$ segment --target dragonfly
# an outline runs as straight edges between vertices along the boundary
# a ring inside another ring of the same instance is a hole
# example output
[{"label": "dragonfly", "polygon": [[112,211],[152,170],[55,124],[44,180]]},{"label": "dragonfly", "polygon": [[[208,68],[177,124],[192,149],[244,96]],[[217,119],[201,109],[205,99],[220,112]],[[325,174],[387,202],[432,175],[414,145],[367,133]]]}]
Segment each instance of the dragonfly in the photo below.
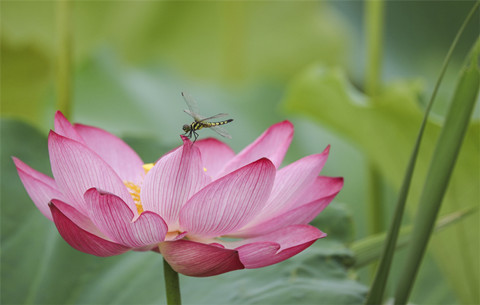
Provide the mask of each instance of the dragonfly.
[{"label": "dragonfly", "polygon": [[233,119],[229,119],[221,121],[215,122],[211,122],[209,121],[215,119],[229,115],[225,113],[220,113],[216,115],[208,117],[203,116],[198,114],[198,109],[196,101],[188,94],[182,91],[182,95],[188,107],[188,110],[184,110],[184,112],[190,115],[195,120],[189,125],[185,123],[182,128],[186,136],[191,139],[193,135],[194,139],[193,144],[198,139],[198,135],[197,131],[203,128],[209,128],[217,133],[222,136],[227,138],[231,138],[230,134],[223,128],[219,125],[224,125],[233,121]]}]

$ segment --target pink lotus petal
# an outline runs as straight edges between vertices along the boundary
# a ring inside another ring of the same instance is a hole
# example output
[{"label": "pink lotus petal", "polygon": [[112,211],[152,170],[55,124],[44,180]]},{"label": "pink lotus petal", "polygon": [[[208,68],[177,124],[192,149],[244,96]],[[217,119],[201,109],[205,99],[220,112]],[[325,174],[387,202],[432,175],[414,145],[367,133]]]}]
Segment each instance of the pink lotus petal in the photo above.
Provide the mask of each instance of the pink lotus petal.
[{"label": "pink lotus petal", "polygon": [[186,240],[180,240],[176,241],[169,241],[161,243],[159,248],[162,255],[174,270],[182,274],[190,276],[203,277],[216,275],[235,270],[244,268],[238,257],[238,252],[234,250],[224,249],[219,247]]},{"label": "pink lotus petal", "polygon": [[141,199],[144,210],[152,211],[162,216],[168,225],[170,231],[175,231],[178,224],[178,217],[181,207],[186,203],[189,198],[208,183],[210,179],[205,173],[202,166],[200,152],[198,148],[190,142],[187,138],[182,136],[182,139],[184,143],[182,147],[163,156],[147,174],[141,192]]},{"label": "pink lotus petal", "polygon": [[195,146],[199,148],[202,158],[203,166],[206,170],[206,174],[215,179],[216,179],[221,171],[227,164],[230,160],[234,158],[235,154],[229,146],[222,142],[216,139],[212,138],[207,138],[195,142]]},{"label": "pink lotus petal", "polygon": [[52,203],[50,205],[51,213],[56,226],[60,234],[67,243],[74,248],[82,252],[103,257],[117,255],[130,250],[128,247],[105,240],[82,229],[69,219]]},{"label": "pink lotus petal", "polygon": [[96,187],[117,195],[123,199],[129,206],[132,210],[136,212],[135,204],[130,194],[122,181],[109,165],[104,161],[95,153],[84,145],[68,138],[59,135],[51,131],[48,138],[48,143],[52,172],[59,189],[64,195],[67,201],[82,213],[88,215],[88,210],[83,195],[89,188]]},{"label": "pink lotus petal", "polygon": [[44,216],[53,221],[53,220],[48,203],[54,198],[60,199],[64,196],[58,191],[55,181],[50,177],[31,168],[16,157],[12,157],[18,172],[20,178],[28,194],[34,203]]},{"label": "pink lotus petal", "polygon": [[333,195],[337,195],[344,185],[344,181],[343,177],[336,177],[318,176],[313,183],[304,189],[302,193],[295,198],[294,202],[291,206],[294,208],[313,201],[319,199]]},{"label": "pink lotus petal", "polygon": [[201,190],[191,198],[181,211],[180,216],[180,226],[189,234],[204,237],[212,237],[227,234],[236,230],[253,218],[263,207],[267,199],[270,194],[275,176],[275,168],[270,160],[263,158],[248,165],[213,182]]},{"label": "pink lotus petal", "polygon": [[123,181],[128,181],[137,184],[142,180],[144,175],[143,162],[133,149],[128,146],[124,141],[110,133],[102,129],[90,126],[79,124],[75,124],[75,129],[81,136],[84,140],[86,145],[93,151],[99,155],[102,159],[110,165]]},{"label": "pink lotus petal", "polygon": [[279,167],[291,142],[293,135],[293,125],[288,121],[283,121],[272,126],[268,129],[251,144],[244,149],[229,162],[222,172],[222,175],[233,171],[243,166],[259,159],[265,157],[271,160],[277,169]]},{"label": "pink lotus petal", "polygon": [[66,217],[70,220],[81,229],[106,240],[112,241],[102,233],[89,218],[80,212],[70,205],[62,201],[56,199],[52,199],[51,203],[53,203],[58,210]]},{"label": "pink lotus petal", "polygon": [[328,157],[329,147],[322,153],[305,157],[285,167],[278,171],[275,179],[275,183],[272,190],[272,194],[264,208],[247,227],[251,227],[274,217],[288,210],[295,201],[295,200],[307,187],[315,182],[316,178],[323,167]]},{"label": "pink lotus petal", "polygon": [[301,224],[307,224],[315,218],[334,198],[336,194],[321,198],[295,208],[259,224],[241,230],[230,235],[232,237],[253,237],[268,234],[276,231],[284,227]]},{"label": "pink lotus petal", "polygon": [[123,245],[133,248],[139,248],[152,245],[164,241],[168,229],[163,219],[158,215],[152,212],[146,211],[140,214],[138,218],[134,219],[135,215],[125,203],[122,199],[112,194],[102,193],[93,187],[85,193],[85,197],[92,221],[103,233],[114,241]]},{"label": "pink lotus petal", "polygon": [[55,132],[60,135],[82,143],[84,143],[84,139],[80,136],[72,125],[65,117],[60,111],[57,111],[55,115],[54,125],[55,127]]},{"label": "pink lotus petal", "polygon": [[263,267],[278,263],[295,255],[307,248],[318,239],[327,235],[313,226],[303,225],[295,225],[293,226],[285,227],[275,232],[254,238],[244,240],[240,242],[232,242],[228,247],[238,244],[244,244],[234,249],[239,252],[240,260],[248,269]]}]

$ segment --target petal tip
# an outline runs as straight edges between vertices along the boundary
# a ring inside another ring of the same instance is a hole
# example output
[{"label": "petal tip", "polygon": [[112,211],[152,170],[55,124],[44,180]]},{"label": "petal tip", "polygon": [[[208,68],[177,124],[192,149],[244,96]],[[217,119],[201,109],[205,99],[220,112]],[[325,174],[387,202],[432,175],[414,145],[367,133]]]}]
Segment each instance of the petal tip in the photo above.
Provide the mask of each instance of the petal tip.
[{"label": "petal tip", "polygon": [[286,130],[284,131],[289,133],[289,136],[293,136],[294,130],[294,125],[289,120],[285,120],[280,122],[279,122],[271,126],[269,129],[273,129],[282,128]]},{"label": "petal tip", "polygon": [[274,171],[276,167],[274,163],[269,158],[263,157],[253,162],[250,165],[256,164],[262,166],[271,167]]},{"label": "petal tip", "polygon": [[53,130],[50,130],[48,136],[48,143],[50,143],[52,141],[57,141],[63,137],[57,133]]},{"label": "petal tip", "polygon": [[180,135],[180,136],[182,140],[184,145],[185,145],[191,142],[189,138],[188,137],[184,135]]},{"label": "petal tip", "polygon": [[12,159],[14,163],[17,168],[23,163],[21,160],[14,156],[11,156]]}]

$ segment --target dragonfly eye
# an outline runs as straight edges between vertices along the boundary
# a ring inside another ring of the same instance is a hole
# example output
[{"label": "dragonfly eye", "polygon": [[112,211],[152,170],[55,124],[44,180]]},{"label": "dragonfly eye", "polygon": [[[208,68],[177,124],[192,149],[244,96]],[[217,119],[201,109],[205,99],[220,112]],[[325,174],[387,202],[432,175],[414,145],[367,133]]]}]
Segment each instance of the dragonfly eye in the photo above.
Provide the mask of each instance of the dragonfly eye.
[{"label": "dragonfly eye", "polygon": [[189,132],[190,130],[190,125],[186,124],[184,126],[183,124],[183,128],[182,126],[184,132]]}]

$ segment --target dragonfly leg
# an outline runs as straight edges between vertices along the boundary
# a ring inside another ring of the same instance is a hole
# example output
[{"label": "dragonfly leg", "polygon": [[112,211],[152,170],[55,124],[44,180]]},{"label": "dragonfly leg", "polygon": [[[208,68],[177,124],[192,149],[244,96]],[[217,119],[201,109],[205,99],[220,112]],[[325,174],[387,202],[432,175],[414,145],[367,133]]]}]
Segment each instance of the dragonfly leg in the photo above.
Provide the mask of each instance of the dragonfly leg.
[{"label": "dragonfly leg", "polygon": [[194,137],[194,142],[193,140],[192,145],[195,143],[198,137],[198,133],[197,133],[193,130],[192,129]]}]

